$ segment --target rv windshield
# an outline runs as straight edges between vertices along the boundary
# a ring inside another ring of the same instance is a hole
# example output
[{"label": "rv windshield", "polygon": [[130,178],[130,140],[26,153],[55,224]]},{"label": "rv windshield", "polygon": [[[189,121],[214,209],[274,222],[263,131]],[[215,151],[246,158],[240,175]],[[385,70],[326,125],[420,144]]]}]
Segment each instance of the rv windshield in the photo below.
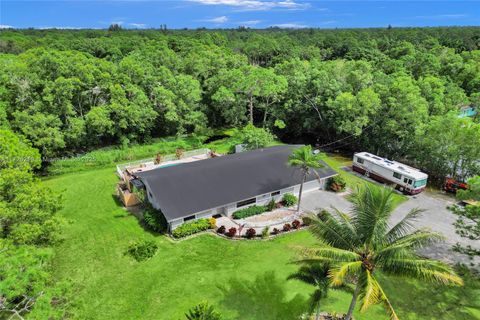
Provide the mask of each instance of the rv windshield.
[{"label": "rv windshield", "polygon": [[427,181],[427,179],[425,179],[421,180],[415,181],[414,186],[416,188],[421,187],[426,185]]}]

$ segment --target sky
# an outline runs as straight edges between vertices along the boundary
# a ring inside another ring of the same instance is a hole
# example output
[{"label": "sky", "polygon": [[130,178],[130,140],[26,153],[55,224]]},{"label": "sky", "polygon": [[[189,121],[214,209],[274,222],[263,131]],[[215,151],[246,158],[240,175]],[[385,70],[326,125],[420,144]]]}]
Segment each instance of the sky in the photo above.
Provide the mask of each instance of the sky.
[{"label": "sky", "polygon": [[427,1],[362,1],[278,0],[95,0],[0,0],[0,28],[107,28],[111,24],[117,23],[126,28],[158,28],[165,23],[169,29],[192,28],[233,28],[244,26],[255,28],[265,28],[273,26],[284,28],[304,28],[308,27],[323,28],[386,27],[390,24],[394,27],[425,26],[480,26],[480,1]]}]

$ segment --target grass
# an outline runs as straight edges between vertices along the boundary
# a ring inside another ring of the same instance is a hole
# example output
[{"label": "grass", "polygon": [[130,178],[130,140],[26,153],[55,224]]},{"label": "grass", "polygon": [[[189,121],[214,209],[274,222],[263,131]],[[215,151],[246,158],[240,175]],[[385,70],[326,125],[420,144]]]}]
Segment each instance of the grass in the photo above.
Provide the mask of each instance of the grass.
[{"label": "grass", "polygon": [[[286,277],[298,268],[291,262],[297,258],[298,247],[313,245],[315,241],[307,231],[299,231],[267,241],[232,241],[209,235],[204,235],[174,243],[166,237],[146,232],[135,217],[131,215],[119,205],[114,194],[114,187],[117,180],[112,167],[92,170],[55,176],[45,181],[46,185],[64,194],[64,207],[61,212],[70,222],[64,232],[65,239],[57,248],[54,263],[55,277],[60,280],[71,279],[72,291],[68,298],[71,302],[69,310],[73,319],[184,319],[184,313],[192,306],[206,300],[215,305],[226,319],[291,319],[300,310],[305,310],[307,297],[313,289],[297,281],[285,281]],[[448,288],[401,279],[395,279],[385,282],[385,289],[401,319],[443,319],[447,320],[480,319],[480,280],[467,278],[464,287]],[[154,241],[158,246],[158,253],[147,261],[139,262],[124,254],[130,244],[141,239]],[[347,310],[350,296],[347,292],[333,291],[322,305],[323,310],[342,312]],[[381,306],[374,306],[368,312],[354,315],[357,320],[373,320],[388,319]],[[329,164],[338,166],[341,162],[333,157]],[[347,177],[349,181],[355,182],[354,177]]]}]

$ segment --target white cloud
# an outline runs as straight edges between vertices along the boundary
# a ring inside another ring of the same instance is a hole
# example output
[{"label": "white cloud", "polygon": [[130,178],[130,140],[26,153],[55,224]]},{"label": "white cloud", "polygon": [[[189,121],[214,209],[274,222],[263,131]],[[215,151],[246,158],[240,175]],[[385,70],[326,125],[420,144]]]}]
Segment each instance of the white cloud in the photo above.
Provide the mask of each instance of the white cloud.
[{"label": "white cloud", "polygon": [[129,26],[140,29],[146,28],[147,25],[143,23],[128,23]]},{"label": "white cloud", "polygon": [[244,26],[251,25],[256,25],[262,22],[261,20],[247,20],[249,21],[245,21],[239,22],[239,25],[246,25]]},{"label": "white cloud", "polygon": [[208,22],[220,24],[226,23],[229,20],[227,16],[220,16],[215,18],[200,20],[204,22]]},{"label": "white cloud", "polygon": [[272,26],[275,27],[290,29],[297,29],[306,28],[309,26],[305,25],[296,23],[285,23],[281,24],[276,24]]},{"label": "white cloud", "polygon": [[310,6],[308,3],[300,3],[293,0],[285,0],[281,1],[275,0],[264,1],[258,0],[187,0],[193,2],[205,5],[220,5],[236,7],[243,10],[259,11],[275,9],[276,8],[293,10],[304,9]]},{"label": "white cloud", "polygon": [[6,29],[15,28],[13,26],[0,24],[0,29]]},{"label": "white cloud", "polygon": [[468,17],[468,15],[466,14],[440,14],[436,15],[429,15],[419,16],[415,16],[415,18],[420,19],[458,19]]}]

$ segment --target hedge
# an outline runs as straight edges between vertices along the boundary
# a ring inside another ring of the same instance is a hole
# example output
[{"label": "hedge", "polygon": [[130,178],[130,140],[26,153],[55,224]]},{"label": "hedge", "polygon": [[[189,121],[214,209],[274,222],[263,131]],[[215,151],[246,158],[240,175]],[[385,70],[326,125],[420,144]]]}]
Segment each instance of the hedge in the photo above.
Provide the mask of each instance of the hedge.
[{"label": "hedge", "polygon": [[260,206],[254,205],[249,207],[235,211],[232,215],[234,219],[241,219],[252,216],[260,214],[267,211],[267,210],[266,206]]},{"label": "hedge", "polygon": [[208,220],[209,219],[199,219],[182,225],[173,230],[172,234],[174,238],[179,238],[194,234],[208,229],[210,228],[210,224]]}]

